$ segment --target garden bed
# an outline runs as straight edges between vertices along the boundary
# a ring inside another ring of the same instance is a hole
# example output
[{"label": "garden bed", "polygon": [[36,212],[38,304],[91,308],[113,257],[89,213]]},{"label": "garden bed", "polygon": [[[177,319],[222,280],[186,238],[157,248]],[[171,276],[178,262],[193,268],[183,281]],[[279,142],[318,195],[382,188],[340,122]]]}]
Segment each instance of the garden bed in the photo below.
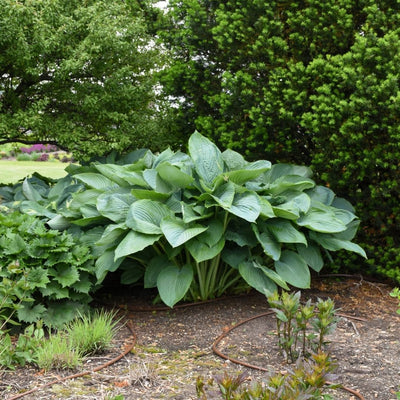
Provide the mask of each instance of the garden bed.
[{"label": "garden bed", "polygon": [[[265,313],[269,308],[263,296],[253,292],[247,296],[231,297],[201,305],[154,311],[143,299],[124,296],[117,298],[113,295],[117,305],[126,309],[126,315],[132,322],[134,332],[137,339],[133,351],[116,363],[93,374],[57,383],[22,398],[27,399],[171,399],[182,400],[195,399],[195,381],[198,376],[208,377],[227,371],[234,374],[245,370],[253,380],[263,380],[265,372],[241,366],[217,356],[212,352],[212,345],[217,337],[245,319]],[[358,278],[347,278],[343,280],[327,279],[314,281],[313,289],[303,292],[302,299],[332,298],[344,316],[332,337],[329,349],[338,366],[336,382],[362,394],[365,399],[395,400],[399,382],[399,355],[400,319],[396,313],[397,301],[389,296],[391,287],[382,283],[371,282]],[[218,345],[218,349],[229,357],[269,369],[273,372],[286,370],[291,367],[283,362],[276,345],[273,316],[264,316],[250,321],[231,331]],[[11,399],[14,395],[55,380],[68,374],[62,371],[44,373],[32,368],[20,368],[15,371],[1,373],[0,398]],[[87,360],[84,370],[92,369],[119,355],[132,339],[131,331],[125,327],[120,330],[112,351],[104,356]],[[334,399],[358,399],[350,391],[336,390],[333,395]]]}]

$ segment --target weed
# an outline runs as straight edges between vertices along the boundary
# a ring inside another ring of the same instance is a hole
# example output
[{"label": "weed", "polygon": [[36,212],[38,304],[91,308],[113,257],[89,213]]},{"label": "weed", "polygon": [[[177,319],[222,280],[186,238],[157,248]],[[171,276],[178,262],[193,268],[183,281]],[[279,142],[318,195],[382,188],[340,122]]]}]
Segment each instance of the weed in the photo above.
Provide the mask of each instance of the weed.
[{"label": "weed", "polygon": [[[308,361],[298,360],[294,369],[288,371],[286,375],[280,374],[270,376],[268,380],[262,383],[256,382],[246,386],[242,386],[247,380],[247,374],[243,373],[235,377],[230,376],[226,373],[221,376],[217,376],[205,382],[200,376],[196,383],[196,390],[198,398],[202,400],[214,399],[233,400],[251,400],[255,399],[264,400],[288,400],[299,399],[332,400],[330,396],[322,393],[327,381],[332,378],[330,374],[335,368],[327,354],[322,352],[315,355]],[[218,390],[213,390],[214,384],[217,384]],[[330,387],[335,388],[332,384]]]},{"label": "weed", "polygon": [[300,291],[293,294],[284,291],[280,296],[276,291],[274,294],[268,297],[268,302],[276,316],[277,326],[278,344],[288,363],[293,362],[301,356],[307,357],[314,352],[320,352],[327,343],[326,336],[334,331],[338,320],[334,306],[334,302],[330,299],[324,301],[319,298],[315,305],[309,300],[303,307],[300,302]]},{"label": "weed", "polygon": [[118,328],[117,325],[120,320],[115,320],[116,312],[107,312],[103,310],[99,311],[96,310],[93,314],[81,315],[76,319],[67,325],[65,329],[72,347],[78,349],[84,355],[89,355],[103,352],[109,348]]},{"label": "weed", "polygon": [[74,349],[66,335],[61,332],[57,332],[56,334],[50,335],[49,339],[44,342],[37,352],[37,365],[45,370],[54,369],[74,369],[81,365],[82,361],[82,354],[79,349]]}]

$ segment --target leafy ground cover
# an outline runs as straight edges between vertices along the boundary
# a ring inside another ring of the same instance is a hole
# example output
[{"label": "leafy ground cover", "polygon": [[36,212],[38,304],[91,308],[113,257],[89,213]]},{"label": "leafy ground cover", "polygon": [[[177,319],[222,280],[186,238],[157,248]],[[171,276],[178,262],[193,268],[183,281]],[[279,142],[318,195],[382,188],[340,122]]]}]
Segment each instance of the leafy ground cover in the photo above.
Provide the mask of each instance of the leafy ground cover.
[{"label": "leafy ground cover", "polygon": [[[219,335],[246,318],[259,315],[269,309],[265,297],[254,292],[246,296],[232,297],[191,307],[178,307],[171,310],[150,311],[149,304],[128,293],[122,294],[119,287],[118,294],[108,292],[116,303],[127,310],[127,317],[131,320],[137,340],[134,350],[116,364],[94,374],[56,384],[24,397],[29,400],[62,398],[91,400],[166,399],[184,400],[196,399],[195,382],[197,376],[209,377],[216,374],[248,372],[252,380],[262,380],[266,373],[238,365],[216,356],[211,349],[212,344]],[[342,318],[335,333],[330,338],[330,351],[337,364],[337,382],[357,391],[366,399],[395,400],[398,387],[398,372],[400,321],[397,311],[397,300],[389,296],[391,286],[381,283],[364,281],[360,277],[340,281],[336,279],[315,280],[312,289],[302,291],[302,301],[332,298],[342,314],[349,316]],[[289,368],[279,355],[274,335],[275,321],[270,317],[256,319],[237,328],[221,341],[218,349],[230,357],[275,371],[283,371]],[[1,371],[0,397],[9,400],[17,393],[48,382],[67,373],[59,371],[44,373],[26,366],[13,372]],[[130,336],[130,331],[126,328],[119,331],[112,351],[103,358],[94,357],[86,361],[85,369],[92,368],[112,358],[119,353]],[[354,394],[337,389],[332,396],[337,400],[357,399]],[[104,292],[102,299],[108,298]]]},{"label": "leafy ground cover", "polygon": [[67,174],[65,170],[66,164],[59,162],[44,162],[26,161],[4,160],[0,160],[0,183],[5,184],[11,183],[15,183],[19,180],[36,172],[44,176],[52,178],[61,178]]}]

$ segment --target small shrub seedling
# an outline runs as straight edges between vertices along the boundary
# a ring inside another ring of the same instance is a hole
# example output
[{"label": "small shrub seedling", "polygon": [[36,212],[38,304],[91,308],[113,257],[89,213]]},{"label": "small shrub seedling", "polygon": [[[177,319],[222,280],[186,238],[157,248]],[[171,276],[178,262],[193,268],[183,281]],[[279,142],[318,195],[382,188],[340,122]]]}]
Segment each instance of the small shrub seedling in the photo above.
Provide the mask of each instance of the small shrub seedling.
[{"label": "small shrub seedling", "polygon": [[275,293],[267,298],[269,304],[275,313],[277,326],[278,344],[288,363],[293,362],[300,357],[309,357],[311,353],[321,352],[326,343],[326,335],[332,333],[336,327],[338,320],[334,306],[334,302],[330,299],[324,300],[319,299],[314,306],[309,299],[305,305],[301,305],[300,298],[302,293],[298,292],[293,294],[283,291],[282,294]]},{"label": "small shrub seedling", "polygon": [[[333,389],[336,385],[325,386],[328,381],[332,379],[331,373],[335,368],[329,357],[326,353],[321,352],[314,355],[308,360],[298,360],[293,370],[288,370],[287,374],[278,374],[271,376],[265,383],[255,382],[248,385],[243,385],[247,380],[247,374],[243,373],[235,377],[231,376],[226,373],[221,376],[217,376],[205,382],[200,376],[197,380],[196,387],[198,399],[205,400],[217,399],[230,400],[304,400],[308,399],[321,400],[334,400],[328,395],[323,393],[324,388],[332,387]],[[216,383],[218,390],[213,390]]]}]

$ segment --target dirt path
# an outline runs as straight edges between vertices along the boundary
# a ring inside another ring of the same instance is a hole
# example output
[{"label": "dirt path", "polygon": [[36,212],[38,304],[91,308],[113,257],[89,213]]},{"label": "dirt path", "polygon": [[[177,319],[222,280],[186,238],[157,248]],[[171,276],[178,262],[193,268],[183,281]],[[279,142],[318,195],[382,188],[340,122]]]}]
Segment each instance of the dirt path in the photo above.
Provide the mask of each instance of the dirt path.
[{"label": "dirt path", "polygon": [[[266,377],[264,372],[246,368],[220,358],[213,353],[211,347],[215,339],[223,332],[244,319],[264,313],[269,308],[263,295],[253,293],[246,296],[229,298],[206,304],[165,311],[132,311],[147,305],[137,299],[129,298],[128,315],[132,321],[137,340],[134,350],[117,363],[96,373],[57,384],[23,397],[23,399],[102,399],[106,400],[151,399],[169,399],[184,400],[195,399],[195,381],[197,376],[208,377],[228,371],[235,374],[247,369],[252,379],[262,380]],[[337,382],[360,392],[366,400],[396,400],[395,392],[399,390],[400,356],[400,317],[396,314],[397,302],[388,295],[392,287],[355,278],[339,281],[330,279],[316,280],[312,289],[302,293],[302,299],[331,298],[346,317],[342,318],[335,333],[331,338],[330,352],[337,363]],[[278,354],[275,335],[268,334],[274,330],[275,323],[270,315],[253,320],[233,330],[219,345],[219,349],[230,357],[275,371],[280,371],[288,368]],[[32,368],[23,368],[13,372],[0,372],[0,399],[10,399],[17,393],[48,382],[66,374],[62,371],[43,374]],[[122,328],[115,343],[114,351],[104,357],[87,360],[85,369],[91,369],[116,356],[131,338],[128,328]],[[334,399],[357,400],[356,396],[340,389],[333,394]],[[116,304],[127,304],[127,297],[121,297]]]}]

